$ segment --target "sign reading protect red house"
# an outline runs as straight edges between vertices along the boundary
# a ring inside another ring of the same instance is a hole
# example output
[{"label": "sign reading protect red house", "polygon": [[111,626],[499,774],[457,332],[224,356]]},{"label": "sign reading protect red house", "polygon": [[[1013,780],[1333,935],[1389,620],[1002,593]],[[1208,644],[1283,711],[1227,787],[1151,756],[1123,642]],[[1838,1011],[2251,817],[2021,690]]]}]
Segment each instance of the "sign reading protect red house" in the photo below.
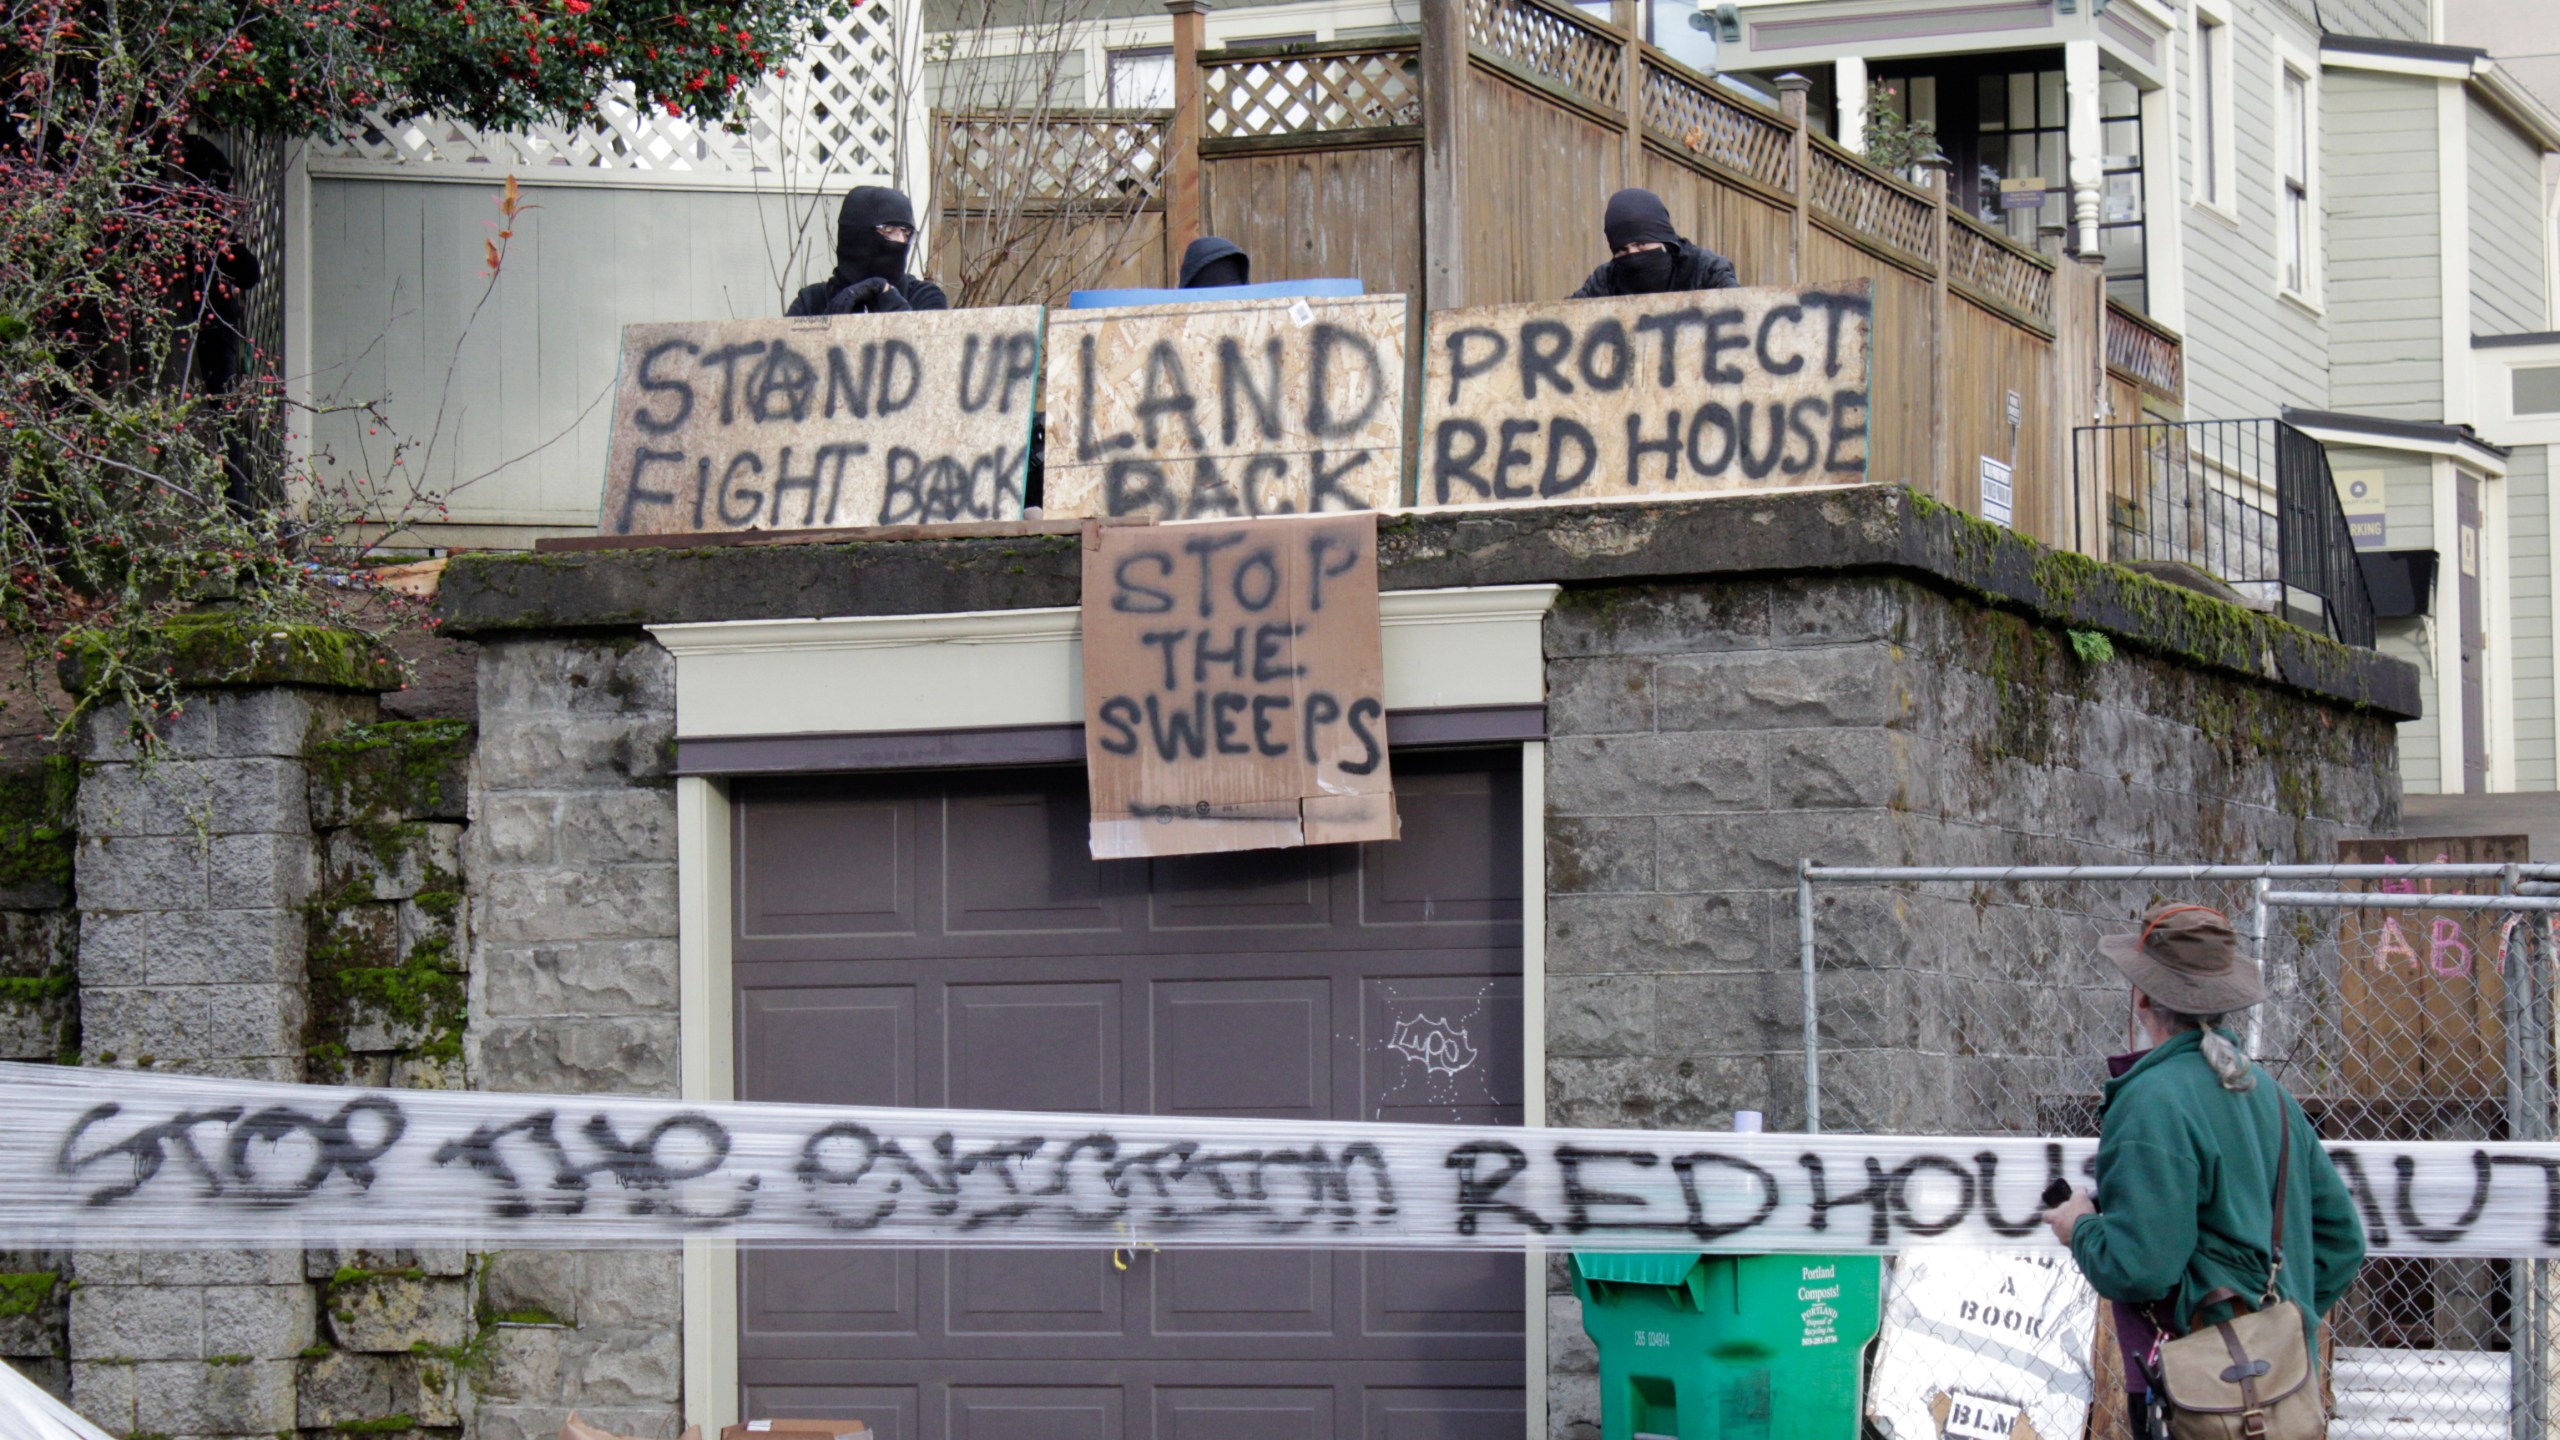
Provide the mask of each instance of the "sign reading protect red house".
[{"label": "sign reading protect red house", "polygon": [[1386,743],[1375,515],[1356,514],[1141,526],[1088,524],[1084,532],[1082,621],[1091,854],[1106,859],[1394,839],[1398,833]]}]

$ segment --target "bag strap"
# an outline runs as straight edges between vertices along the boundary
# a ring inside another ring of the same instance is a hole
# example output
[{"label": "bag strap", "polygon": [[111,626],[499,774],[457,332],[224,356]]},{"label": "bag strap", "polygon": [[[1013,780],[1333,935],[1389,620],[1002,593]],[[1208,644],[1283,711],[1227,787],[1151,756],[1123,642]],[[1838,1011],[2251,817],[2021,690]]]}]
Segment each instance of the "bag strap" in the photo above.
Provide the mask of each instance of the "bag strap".
[{"label": "bag strap", "polygon": [[2277,1172],[2273,1197],[2274,1205],[2270,1271],[2266,1290],[2260,1301],[2261,1307],[2274,1303],[2277,1293],[2277,1280],[2283,1266],[2283,1247],[2286,1213],[2286,1196],[2289,1177],[2290,1121],[2284,1094],[2279,1090],[2277,1100],[2280,1140]]}]

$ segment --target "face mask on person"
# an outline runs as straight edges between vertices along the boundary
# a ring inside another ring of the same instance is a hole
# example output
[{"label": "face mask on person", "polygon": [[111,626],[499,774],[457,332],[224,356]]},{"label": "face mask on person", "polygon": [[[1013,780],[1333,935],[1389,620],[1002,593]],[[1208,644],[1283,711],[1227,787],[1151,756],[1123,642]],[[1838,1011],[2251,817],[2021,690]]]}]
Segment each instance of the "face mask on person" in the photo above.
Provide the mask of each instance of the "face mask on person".
[{"label": "face mask on person", "polygon": [[1668,289],[1671,282],[1674,259],[1668,247],[1657,247],[1614,257],[1610,263],[1611,276],[1619,292],[1634,294],[1660,293]]},{"label": "face mask on person", "polygon": [[894,281],[904,273],[914,225],[912,207],[904,195],[890,188],[865,186],[848,194],[839,212],[835,282],[840,286],[873,277]]}]

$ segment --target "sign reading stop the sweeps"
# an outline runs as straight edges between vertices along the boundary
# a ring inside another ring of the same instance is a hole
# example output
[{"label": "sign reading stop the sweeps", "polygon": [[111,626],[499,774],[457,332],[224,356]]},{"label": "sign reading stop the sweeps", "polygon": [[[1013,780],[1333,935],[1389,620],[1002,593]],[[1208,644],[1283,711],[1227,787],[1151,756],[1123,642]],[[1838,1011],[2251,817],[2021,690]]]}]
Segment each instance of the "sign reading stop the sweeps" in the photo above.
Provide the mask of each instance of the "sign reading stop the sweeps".
[{"label": "sign reading stop the sweeps", "polygon": [[626,326],[600,530],[609,536],[945,523],[1021,519],[1033,413],[1039,403],[1041,309],[1028,307]]},{"label": "sign reading stop the sweeps", "polygon": [[1092,855],[1107,859],[1392,839],[1398,834],[1387,755],[1374,513],[1251,521],[1137,526],[1086,525],[1081,618]]}]

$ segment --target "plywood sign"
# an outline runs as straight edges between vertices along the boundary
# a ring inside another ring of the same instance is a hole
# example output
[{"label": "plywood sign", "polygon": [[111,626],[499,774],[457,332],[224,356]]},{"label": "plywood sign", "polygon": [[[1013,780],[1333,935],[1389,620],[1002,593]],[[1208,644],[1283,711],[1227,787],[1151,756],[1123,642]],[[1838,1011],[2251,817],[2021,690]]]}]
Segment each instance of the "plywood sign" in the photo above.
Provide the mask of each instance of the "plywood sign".
[{"label": "plywood sign", "polygon": [[1418,494],[1425,507],[1552,503],[1858,483],[1867,477],[1872,281],[1823,287],[1740,289],[1448,310],[1429,317]]},{"label": "plywood sign", "polygon": [[[2377,1104],[2381,1114],[2421,1116],[2431,1105],[2458,1097],[2502,1097],[2506,1092],[2505,978],[2510,943],[2521,953],[2526,938],[2509,933],[2512,912],[2378,908],[2337,912],[2340,1011],[2346,1030],[2339,1084],[2346,1092]],[[2353,864],[2464,863],[2522,863],[2531,859],[2527,836],[2342,839],[2339,862]],[[2496,894],[2500,884],[2491,881],[2395,880],[2350,882],[2348,889],[2408,895],[2429,892]]]},{"label": "plywood sign", "polygon": [[959,311],[627,325],[600,529],[605,534],[638,535],[915,524],[1020,518],[1040,372],[1041,308],[1027,306]]},{"label": "plywood sign", "polygon": [[1343,299],[1278,299],[1056,312],[1050,317],[1043,508],[1053,517],[1230,518],[1391,508],[1400,494],[1404,426],[1405,296]]},{"label": "plywood sign", "polygon": [[1366,514],[1137,527],[1088,524],[1083,537],[1082,644],[1092,855],[1107,859],[1389,839],[1398,835],[1386,745],[1375,515]]}]

